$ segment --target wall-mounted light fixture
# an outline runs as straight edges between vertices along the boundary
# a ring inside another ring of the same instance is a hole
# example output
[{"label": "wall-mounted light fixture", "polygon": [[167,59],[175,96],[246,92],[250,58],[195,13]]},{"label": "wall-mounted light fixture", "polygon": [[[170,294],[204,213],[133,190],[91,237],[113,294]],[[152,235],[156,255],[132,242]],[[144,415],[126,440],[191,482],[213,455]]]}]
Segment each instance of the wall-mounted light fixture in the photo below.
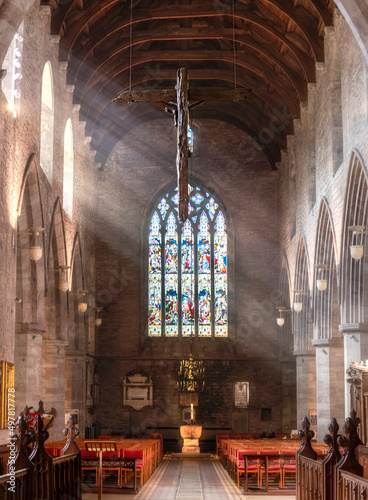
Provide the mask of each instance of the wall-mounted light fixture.
[{"label": "wall-mounted light fixture", "polygon": [[[95,326],[99,327],[102,323],[102,319],[100,317],[96,317],[95,320]],[[98,315],[102,310],[102,308],[100,307],[96,307],[95,310]]]},{"label": "wall-mounted light fixture", "polygon": [[285,322],[285,319],[283,315],[284,313],[288,313],[292,311],[285,308],[287,307],[285,307],[281,306],[276,308],[279,312],[279,316],[276,320],[279,327],[283,326]]},{"label": "wall-mounted light fixture", "polygon": [[59,282],[59,290],[63,292],[67,292],[69,290],[69,286],[68,271],[70,268],[70,266],[64,265],[60,265],[59,268],[60,273]]},{"label": "wall-mounted light fixture", "polygon": [[326,290],[328,282],[328,281],[325,276],[326,271],[332,271],[336,269],[334,268],[329,268],[328,265],[324,264],[318,264],[314,266],[316,267],[318,272],[322,273],[322,278],[317,279],[316,282],[317,289],[322,292]]},{"label": "wall-mounted light fixture", "polygon": [[31,239],[31,245],[29,249],[31,261],[32,260],[36,262],[40,260],[42,256],[42,246],[36,245],[36,240],[39,235],[44,231],[44,228],[40,227],[30,227],[27,232],[23,233],[23,232],[18,233],[19,236],[29,236]]},{"label": "wall-mounted light fixture", "polygon": [[79,297],[82,297],[83,299],[82,301],[78,302],[78,310],[83,313],[87,311],[88,307],[88,303],[86,302],[85,297],[88,292],[88,290],[84,290],[78,289],[76,293],[71,295],[75,295]]},{"label": "wall-mounted light fixture", "polygon": [[302,297],[298,297],[298,296],[309,295],[309,292],[305,292],[302,290],[293,290],[294,296],[294,300],[293,307],[296,313],[300,313],[303,307]]},{"label": "wall-mounted light fixture", "polygon": [[[364,251],[364,246],[360,244],[350,245],[350,249],[351,257],[355,260],[359,260],[362,258]],[[353,232],[353,238],[360,235],[367,234],[368,234],[368,231],[365,230],[365,226],[349,226],[348,229]]]}]

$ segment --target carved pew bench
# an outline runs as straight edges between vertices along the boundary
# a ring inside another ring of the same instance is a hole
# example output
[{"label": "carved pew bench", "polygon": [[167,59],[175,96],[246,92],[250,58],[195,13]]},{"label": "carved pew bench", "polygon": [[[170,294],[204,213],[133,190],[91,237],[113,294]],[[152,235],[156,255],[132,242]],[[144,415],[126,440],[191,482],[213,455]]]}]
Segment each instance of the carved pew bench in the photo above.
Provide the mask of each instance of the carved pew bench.
[{"label": "carved pew bench", "polygon": [[[117,486],[120,487],[126,484],[128,476],[134,477],[134,484],[136,484],[136,458],[122,457],[118,456],[114,457],[102,457],[102,470],[103,480],[105,480],[111,475],[116,475],[117,481]],[[82,478],[85,478],[85,472],[94,471],[96,475],[95,485],[98,483],[99,458],[96,453],[95,456],[82,456]]]}]

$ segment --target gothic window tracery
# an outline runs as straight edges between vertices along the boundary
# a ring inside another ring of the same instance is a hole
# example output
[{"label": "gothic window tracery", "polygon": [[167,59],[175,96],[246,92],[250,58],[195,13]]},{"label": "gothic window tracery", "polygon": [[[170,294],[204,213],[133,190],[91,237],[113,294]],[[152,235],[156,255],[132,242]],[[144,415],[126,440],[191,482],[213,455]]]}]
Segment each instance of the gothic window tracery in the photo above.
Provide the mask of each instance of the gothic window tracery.
[{"label": "gothic window tracery", "polygon": [[150,219],[148,245],[148,336],[153,337],[224,337],[228,337],[228,282],[227,259],[227,234],[225,217],[214,197],[200,188],[189,186],[189,217],[182,225],[178,218],[178,193],[176,188],[159,199]]}]

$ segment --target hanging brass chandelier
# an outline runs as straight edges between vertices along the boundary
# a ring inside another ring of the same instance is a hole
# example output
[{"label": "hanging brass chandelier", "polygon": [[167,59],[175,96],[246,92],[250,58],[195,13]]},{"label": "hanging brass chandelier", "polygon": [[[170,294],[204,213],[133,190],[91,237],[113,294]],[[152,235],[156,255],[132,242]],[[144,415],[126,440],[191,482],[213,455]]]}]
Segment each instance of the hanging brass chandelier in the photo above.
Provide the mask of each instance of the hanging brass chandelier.
[{"label": "hanging brass chandelier", "polygon": [[202,392],[205,384],[204,377],[205,370],[203,366],[203,361],[199,360],[194,360],[193,356],[194,355],[190,354],[189,359],[184,359],[180,361],[179,369],[178,374],[178,387],[181,392],[195,393],[196,392]]}]

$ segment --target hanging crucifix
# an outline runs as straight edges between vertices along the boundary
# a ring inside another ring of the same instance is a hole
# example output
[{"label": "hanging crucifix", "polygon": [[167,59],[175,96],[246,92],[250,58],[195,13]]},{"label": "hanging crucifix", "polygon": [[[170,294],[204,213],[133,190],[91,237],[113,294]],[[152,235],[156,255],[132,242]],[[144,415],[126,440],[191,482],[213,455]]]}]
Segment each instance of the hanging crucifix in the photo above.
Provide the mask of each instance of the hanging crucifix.
[{"label": "hanging crucifix", "polygon": [[173,114],[177,131],[177,150],[176,163],[178,184],[179,202],[179,221],[184,222],[188,217],[188,204],[189,200],[188,187],[188,120],[189,110],[201,104],[205,101],[215,100],[220,101],[226,100],[239,101],[245,99],[250,93],[250,89],[217,89],[215,88],[189,89],[189,77],[187,68],[179,68],[177,75],[177,86],[172,90],[124,91],[112,101],[115,102],[125,102],[129,103],[140,102],[153,102],[162,103],[165,107],[165,111]]}]

